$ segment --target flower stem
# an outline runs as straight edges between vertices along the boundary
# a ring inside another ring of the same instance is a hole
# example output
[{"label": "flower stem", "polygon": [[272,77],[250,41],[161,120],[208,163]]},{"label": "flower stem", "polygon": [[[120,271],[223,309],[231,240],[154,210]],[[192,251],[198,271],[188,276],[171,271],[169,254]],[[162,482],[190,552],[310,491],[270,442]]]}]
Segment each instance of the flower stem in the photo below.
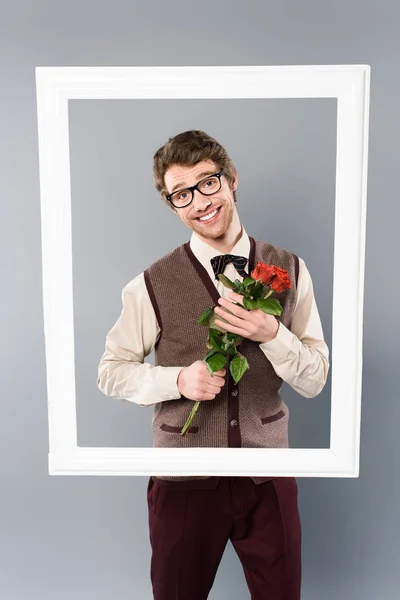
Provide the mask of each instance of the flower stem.
[{"label": "flower stem", "polygon": [[263,299],[267,299],[273,292],[274,291],[271,287],[266,294],[261,296]]},{"label": "flower stem", "polygon": [[197,401],[192,409],[192,410],[182,430],[181,431],[181,436],[185,436],[191,424],[195,414],[200,404],[200,401]]}]

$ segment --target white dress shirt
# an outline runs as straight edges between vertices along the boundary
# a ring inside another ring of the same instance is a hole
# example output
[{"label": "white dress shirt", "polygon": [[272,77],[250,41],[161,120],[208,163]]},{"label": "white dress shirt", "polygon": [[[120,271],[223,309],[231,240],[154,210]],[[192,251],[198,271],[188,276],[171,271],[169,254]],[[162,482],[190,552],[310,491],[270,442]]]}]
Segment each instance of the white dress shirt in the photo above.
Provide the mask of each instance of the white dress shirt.
[{"label": "white dress shirt", "polygon": [[[147,406],[182,397],[176,383],[183,366],[170,367],[156,366],[144,362],[144,358],[152,352],[160,334],[160,328],[141,272],[122,289],[122,311],[117,321],[106,336],[105,351],[99,362],[97,386],[107,396],[127,400],[143,406]],[[319,394],[325,385],[329,369],[329,350],[324,340],[322,327],[314,296],[311,277],[303,259],[299,258],[299,272],[296,299],[290,330],[280,322],[276,337],[266,343],[259,343],[259,348],[271,363],[276,373],[302,396],[310,398]],[[191,250],[206,270],[221,296],[228,299],[227,294],[231,291],[216,279],[210,262],[211,258],[222,253],[203,241],[193,232],[190,241]],[[242,225],[242,235],[230,253],[249,258],[250,240]],[[243,279],[230,262],[225,268],[224,273],[230,280]],[[214,304],[210,298],[210,307]],[[205,346],[204,355],[208,352]]]}]

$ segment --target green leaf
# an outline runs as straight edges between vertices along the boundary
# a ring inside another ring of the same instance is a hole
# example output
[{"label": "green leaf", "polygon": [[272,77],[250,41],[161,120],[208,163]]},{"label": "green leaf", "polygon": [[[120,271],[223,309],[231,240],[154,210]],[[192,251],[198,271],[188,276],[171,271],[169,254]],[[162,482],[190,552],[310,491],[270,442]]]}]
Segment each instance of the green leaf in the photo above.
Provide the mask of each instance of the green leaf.
[{"label": "green leaf", "polygon": [[224,351],[227,352],[230,347],[235,347],[235,342],[232,340],[228,340],[230,341],[225,342],[224,347]]},{"label": "green leaf", "polygon": [[246,297],[244,297],[243,302],[245,308],[249,309],[249,310],[257,308],[257,301]]},{"label": "green leaf", "polygon": [[255,280],[250,277],[246,277],[242,282],[245,288],[248,288],[250,285],[255,284]]},{"label": "green leaf", "polygon": [[215,354],[219,352],[219,349],[213,348],[208,352],[204,358],[205,361],[209,358]]},{"label": "green leaf", "polygon": [[252,289],[251,294],[254,299],[256,299],[260,298],[264,289],[264,286],[261,281],[257,281],[257,282]]},{"label": "green leaf", "polygon": [[[221,320],[223,324],[224,322],[227,323],[229,322],[221,316],[216,314],[214,310],[210,317],[209,322],[209,326],[210,330],[211,328],[222,333],[226,333],[226,330],[223,325],[219,325],[214,321],[219,320]],[[221,309],[226,310],[228,310],[224,307],[220,306]]]},{"label": "green leaf", "polygon": [[221,282],[226,287],[233,290],[236,290],[236,286],[229,278],[222,274],[220,274],[219,273],[218,278]]},{"label": "green leaf", "polygon": [[232,335],[230,332],[226,332],[223,336],[222,338],[223,348],[222,348],[224,352],[227,352],[228,351],[230,347],[235,345],[235,342],[233,338],[232,339]]},{"label": "green leaf", "polygon": [[227,354],[231,356],[235,356],[237,354],[237,350],[235,345],[228,348],[230,349],[227,350]]},{"label": "green leaf", "polygon": [[214,307],[212,307],[210,308],[205,310],[200,317],[198,321],[199,324],[201,325],[208,326],[209,322],[209,318],[212,313],[214,309]]},{"label": "green leaf", "polygon": [[272,298],[264,299],[261,298],[257,300],[257,306],[266,313],[268,314],[280,316],[282,312],[282,308],[278,300]]},{"label": "green leaf", "polygon": [[240,357],[233,358],[230,363],[230,371],[235,382],[235,384],[238,383],[246,371],[246,370],[250,368],[247,360],[245,356],[241,355]]},{"label": "green leaf", "polygon": [[224,367],[226,363],[226,357],[221,353],[217,353],[212,356],[206,360],[206,364],[209,372],[211,376],[214,372],[218,371]]},{"label": "green leaf", "polygon": [[211,328],[209,330],[209,343],[213,346],[211,347],[218,350],[222,349],[222,341],[219,335],[219,334],[218,330]]}]

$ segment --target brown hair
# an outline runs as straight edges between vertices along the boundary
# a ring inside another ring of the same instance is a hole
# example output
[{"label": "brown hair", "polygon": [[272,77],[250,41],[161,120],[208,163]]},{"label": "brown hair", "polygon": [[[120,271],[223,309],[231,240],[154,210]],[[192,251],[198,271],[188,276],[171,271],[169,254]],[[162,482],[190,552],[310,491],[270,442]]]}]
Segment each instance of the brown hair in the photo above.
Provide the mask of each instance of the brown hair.
[{"label": "brown hair", "polygon": [[[166,172],[171,166],[176,164],[189,167],[193,166],[201,161],[211,159],[220,169],[224,167],[225,175],[230,185],[233,183],[234,169],[233,163],[224,147],[213,138],[204,132],[199,130],[190,130],[176,135],[170,138],[162,147],[158,149],[153,158],[153,173],[155,186],[157,190],[161,195],[165,203],[175,212],[178,210],[164,197],[168,194],[165,184],[164,177]],[[236,191],[233,191],[233,198],[236,203]]]}]

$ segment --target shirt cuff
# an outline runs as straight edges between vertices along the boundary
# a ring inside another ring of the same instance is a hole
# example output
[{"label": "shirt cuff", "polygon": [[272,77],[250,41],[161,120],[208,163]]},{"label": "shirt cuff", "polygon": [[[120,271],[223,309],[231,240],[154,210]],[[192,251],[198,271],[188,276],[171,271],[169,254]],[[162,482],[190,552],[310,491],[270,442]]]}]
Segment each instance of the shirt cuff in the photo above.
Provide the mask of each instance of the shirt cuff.
[{"label": "shirt cuff", "polygon": [[181,398],[181,395],[178,389],[177,382],[178,376],[180,372],[184,367],[166,367],[158,366],[153,369],[156,369],[158,374],[156,379],[153,383],[151,396],[151,400],[153,400],[155,395],[158,399],[157,402],[152,401],[148,401],[144,403],[139,403],[140,406],[153,406],[161,402]]},{"label": "shirt cuff", "polygon": [[184,367],[180,366],[181,367],[168,367],[163,370],[163,392],[161,400],[162,401],[164,400],[177,399],[181,398],[177,383],[178,376],[180,372]]},{"label": "shirt cuff", "polygon": [[276,337],[267,342],[260,343],[259,347],[271,361],[277,363],[285,361],[292,348],[296,336],[281,322],[280,323]]}]

